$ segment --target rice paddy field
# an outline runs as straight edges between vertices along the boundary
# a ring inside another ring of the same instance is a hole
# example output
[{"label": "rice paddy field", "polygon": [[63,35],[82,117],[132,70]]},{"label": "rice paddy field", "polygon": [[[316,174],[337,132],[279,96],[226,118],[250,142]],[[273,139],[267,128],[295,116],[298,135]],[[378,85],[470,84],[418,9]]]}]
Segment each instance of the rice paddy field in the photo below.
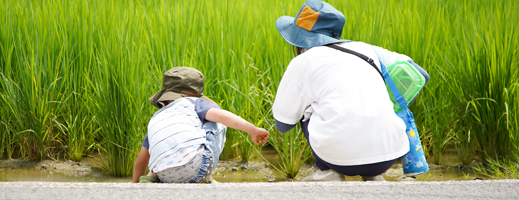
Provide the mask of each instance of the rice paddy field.
[{"label": "rice paddy field", "polygon": [[[186,66],[198,69],[205,75],[205,94],[217,102],[222,108],[235,113],[256,125],[267,129],[271,134],[268,144],[274,147],[281,158],[276,167],[288,178],[296,176],[304,162],[312,162],[312,157],[299,127],[286,134],[280,134],[275,128],[271,108],[277,88],[286,67],[294,56],[290,45],[281,38],[275,26],[276,19],[283,15],[295,16],[304,1],[238,0],[211,1],[207,0],[88,0],[2,0],[0,6],[0,154],[3,159],[20,158],[36,160],[51,159],[69,159],[77,161],[94,153],[106,156],[103,167],[115,176],[128,176],[132,174],[133,164],[147,130],[147,122],[156,110],[147,100],[161,88],[162,73],[175,66]],[[519,125],[519,0],[355,0],[351,1],[329,0],[330,4],[345,14],[346,21],[341,38],[368,43],[410,56],[431,75],[431,79],[411,107],[414,114],[426,155],[434,164],[442,164],[442,153],[449,147],[455,148],[462,164],[483,163],[490,167],[480,173],[490,173],[505,178],[518,177]],[[254,146],[246,133],[229,129],[225,148],[220,159],[240,159],[246,161],[253,156],[260,156],[261,147]]]}]

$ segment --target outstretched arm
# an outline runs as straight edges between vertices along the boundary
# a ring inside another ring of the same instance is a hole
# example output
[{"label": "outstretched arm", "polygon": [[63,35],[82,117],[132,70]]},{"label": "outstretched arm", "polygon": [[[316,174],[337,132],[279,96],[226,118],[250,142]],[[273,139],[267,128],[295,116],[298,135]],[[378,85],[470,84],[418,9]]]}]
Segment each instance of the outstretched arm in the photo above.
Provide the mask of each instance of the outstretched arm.
[{"label": "outstretched arm", "polygon": [[150,156],[148,151],[149,150],[144,147],[142,147],[140,151],[139,155],[138,155],[134,165],[133,178],[133,183],[139,183],[139,177],[145,175],[146,171]]},{"label": "outstretched arm", "polygon": [[221,123],[226,126],[231,128],[241,130],[248,133],[252,139],[255,144],[259,144],[258,139],[261,141],[262,145],[264,145],[268,139],[269,135],[268,131],[262,128],[259,128],[248,122],[242,118],[228,111],[219,109],[211,108],[206,112],[205,119],[209,121],[217,122]]}]

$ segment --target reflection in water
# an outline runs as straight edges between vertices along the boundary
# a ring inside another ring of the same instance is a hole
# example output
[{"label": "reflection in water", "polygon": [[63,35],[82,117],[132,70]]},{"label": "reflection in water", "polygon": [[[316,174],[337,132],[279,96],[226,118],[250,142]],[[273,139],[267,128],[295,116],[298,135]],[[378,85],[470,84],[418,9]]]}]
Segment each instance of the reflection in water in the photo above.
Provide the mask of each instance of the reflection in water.
[{"label": "reflection in water", "polygon": [[[99,170],[94,170],[85,176],[71,176],[58,172],[54,169],[44,168],[37,162],[31,161],[2,160],[0,163],[0,181],[33,181],[56,182],[131,182],[131,177],[114,177]],[[387,181],[441,181],[464,180],[474,180],[476,177],[473,171],[467,166],[461,166],[457,154],[454,149],[447,149],[442,158],[443,165],[439,166],[430,164],[430,169],[428,173],[418,176],[416,179],[402,176],[402,169],[400,161],[399,161],[383,175]],[[249,163],[245,163],[239,162],[239,158],[234,161],[221,161],[213,174],[214,179],[220,182],[262,182],[275,181],[273,182],[285,181],[281,173],[269,168],[259,156],[254,156]],[[262,151],[263,157],[273,164],[277,164],[279,157],[272,147],[264,147]],[[81,161],[95,166],[99,166],[99,155],[92,158],[86,158]],[[301,176],[303,177],[314,172],[308,164],[301,169]],[[360,176],[350,177],[346,176],[346,181],[362,181]],[[478,176],[478,178],[488,179],[487,178]]]}]

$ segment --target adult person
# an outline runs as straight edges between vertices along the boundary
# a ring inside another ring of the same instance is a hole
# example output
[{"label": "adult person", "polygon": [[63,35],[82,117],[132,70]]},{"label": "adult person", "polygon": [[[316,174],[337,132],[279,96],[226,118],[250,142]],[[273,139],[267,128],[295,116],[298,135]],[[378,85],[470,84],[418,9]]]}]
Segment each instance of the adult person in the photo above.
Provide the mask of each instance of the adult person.
[{"label": "adult person", "polygon": [[[301,181],[345,181],[344,175],[353,176],[360,175],[364,181],[384,181],[382,174],[394,164],[396,160],[409,151],[409,142],[405,131],[406,125],[395,113],[383,79],[377,70],[381,71],[379,61],[387,66],[397,61],[406,61],[423,71],[408,56],[392,52],[369,44],[340,39],[345,21],[344,15],[327,3],[320,1],[307,1],[301,7],[296,17],[282,16],[276,22],[277,29],[285,41],[294,46],[295,57],[290,62],[279,85],[273,107],[273,113],[278,131],[285,133],[300,122],[302,129],[316,159],[316,171]],[[335,45],[355,51],[373,59],[377,69],[364,60],[354,55],[324,45]]]}]

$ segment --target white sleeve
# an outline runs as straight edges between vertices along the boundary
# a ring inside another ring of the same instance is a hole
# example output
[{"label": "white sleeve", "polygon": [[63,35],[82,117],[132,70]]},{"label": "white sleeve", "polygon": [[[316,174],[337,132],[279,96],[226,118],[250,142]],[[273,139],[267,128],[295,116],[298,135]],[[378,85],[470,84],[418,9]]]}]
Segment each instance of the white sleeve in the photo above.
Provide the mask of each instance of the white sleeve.
[{"label": "white sleeve", "polygon": [[292,60],[288,66],[278,87],[275,99],[272,110],[275,119],[283,123],[291,125],[297,124],[302,117],[304,113],[305,108],[309,105],[309,100],[304,90],[304,85],[308,67],[308,64],[303,56],[298,56]]},{"label": "white sleeve", "polygon": [[377,46],[372,45],[372,48],[376,51],[380,58],[380,60],[386,67],[398,61],[405,61],[412,60],[411,58],[403,54],[396,53]]}]

